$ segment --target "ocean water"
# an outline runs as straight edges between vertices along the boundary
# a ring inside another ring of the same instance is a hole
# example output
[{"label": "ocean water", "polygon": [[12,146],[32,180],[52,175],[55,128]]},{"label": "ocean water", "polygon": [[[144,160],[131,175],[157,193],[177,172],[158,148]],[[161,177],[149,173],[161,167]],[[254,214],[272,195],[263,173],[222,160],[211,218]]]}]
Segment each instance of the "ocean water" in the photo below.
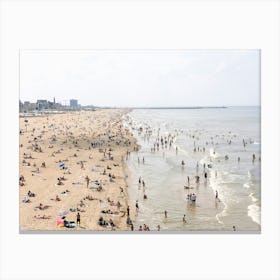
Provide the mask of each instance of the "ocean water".
[{"label": "ocean water", "polygon": [[[234,225],[237,231],[261,231],[261,157],[260,107],[229,107],[227,108],[178,109],[135,109],[123,117],[124,123],[133,134],[141,147],[138,152],[131,153],[127,159],[127,165],[131,175],[130,180],[129,196],[132,204],[138,200],[139,210],[135,218],[135,229],[146,223],[153,231],[160,225],[161,230],[200,231],[232,231]],[[187,199],[188,194],[196,194],[196,202],[194,203]],[[195,181],[195,176],[199,176],[199,183]],[[167,218],[166,218],[163,211],[167,211]],[[143,188],[142,179],[146,183]],[[182,222],[185,214],[186,222]],[[141,176],[141,184],[138,183]],[[144,194],[148,196],[144,200]]]}]

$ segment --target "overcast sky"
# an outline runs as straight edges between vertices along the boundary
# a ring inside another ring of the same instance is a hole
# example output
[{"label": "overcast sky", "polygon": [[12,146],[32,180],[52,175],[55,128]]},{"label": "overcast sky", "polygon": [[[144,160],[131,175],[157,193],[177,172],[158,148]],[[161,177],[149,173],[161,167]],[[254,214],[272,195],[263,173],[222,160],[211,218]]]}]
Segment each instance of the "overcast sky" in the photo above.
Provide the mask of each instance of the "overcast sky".
[{"label": "overcast sky", "polygon": [[21,51],[20,58],[20,100],[25,101],[30,101],[34,102],[38,99],[44,99],[53,100],[54,96],[57,102],[63,103],[72,98],[77,99],[81,105],[112,106],[227,106],[260,105],[260,54],[258,50],[182,50],[162,51],[158,50],[148,51],[124,51]]}]

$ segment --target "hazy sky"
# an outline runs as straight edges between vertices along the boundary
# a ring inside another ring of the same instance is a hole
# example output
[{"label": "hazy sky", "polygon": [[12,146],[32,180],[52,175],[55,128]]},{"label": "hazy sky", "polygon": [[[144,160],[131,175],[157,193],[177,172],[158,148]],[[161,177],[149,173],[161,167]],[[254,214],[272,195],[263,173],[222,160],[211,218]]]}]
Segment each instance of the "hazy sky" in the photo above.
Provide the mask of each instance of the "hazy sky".
[{"label": "hazy sky", "polygon": [[55,97],[56,101],[64,103],[72,98],[77,99],[81,105],[112,106],[211,106],[260,105],[260,54],[258,50],[178,50],[166,51],[155,50],[145,51],[127,50],[125,51],[22,51],[20,55],[20,100],[34,102],[38,99],[46,99],[51,100]]}]

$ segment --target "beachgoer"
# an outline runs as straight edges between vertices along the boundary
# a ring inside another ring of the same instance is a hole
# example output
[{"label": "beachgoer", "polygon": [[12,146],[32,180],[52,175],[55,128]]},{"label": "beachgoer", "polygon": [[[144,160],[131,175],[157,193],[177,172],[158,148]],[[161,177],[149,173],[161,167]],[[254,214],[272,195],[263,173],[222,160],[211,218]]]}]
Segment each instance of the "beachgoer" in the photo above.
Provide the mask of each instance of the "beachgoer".
[{"label": "beachgoer", "polygon": [[217,200],[218,198],[218,191],[216,189],[215,196]]},{"label": "beachgoer", "polygon": [[87,176],[85,178],[87,185],[87,189],[89,186],[90,178]]},{"label": "beachgoer", "polygon": [[135,205],[137,213],[139,210],[138,199],[137,201],[136,199],[136,205]]},{"label": "beachgoer", "polygon": [[127,206],[127,216],[131,215],[130,214],[130,208],[131,207]]},{"label": "beachgoer", "polygon": [[77,225],[80,225],[80,213],[78,212],[76,217],[77,221]]},{"label": "beachgoer", "polygon": [[157,228],[158,231],[160,231],[160,225],[158,225]]},{"label": "beachgoer", "polygon": [[183,219],[182,219],[185,224],[186,222],[186,215],[184,213]]},{"label": "beachgoer", "polygon": [[234,225],[233,227],[233,231],[236,231],[236,227]]},{"label": "beachgoer", "polygon": [[164,213],[166,219],[167,217],[167,211],[165,209]]}]

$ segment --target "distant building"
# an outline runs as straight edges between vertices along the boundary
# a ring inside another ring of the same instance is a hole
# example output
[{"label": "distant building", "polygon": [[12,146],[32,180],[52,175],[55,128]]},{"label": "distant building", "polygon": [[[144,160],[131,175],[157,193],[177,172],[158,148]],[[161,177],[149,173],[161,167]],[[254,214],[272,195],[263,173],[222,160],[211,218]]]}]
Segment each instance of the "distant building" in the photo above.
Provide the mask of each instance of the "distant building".
[{"label": "distant building", "polygon": [[70,99],[70,107],[75,109],[78,108],[78,100],[76,99]]},{"label": "distant building", "polygon": [[49,109],[49,102],[46,100],[37,100],[37,110],[44,110]]},{"label": "distant building", "polygon": [[37,107],[37,103],[32,103],[28,101],[25,101],[23,104],[23,112],[27,112],[35,110]]}]

